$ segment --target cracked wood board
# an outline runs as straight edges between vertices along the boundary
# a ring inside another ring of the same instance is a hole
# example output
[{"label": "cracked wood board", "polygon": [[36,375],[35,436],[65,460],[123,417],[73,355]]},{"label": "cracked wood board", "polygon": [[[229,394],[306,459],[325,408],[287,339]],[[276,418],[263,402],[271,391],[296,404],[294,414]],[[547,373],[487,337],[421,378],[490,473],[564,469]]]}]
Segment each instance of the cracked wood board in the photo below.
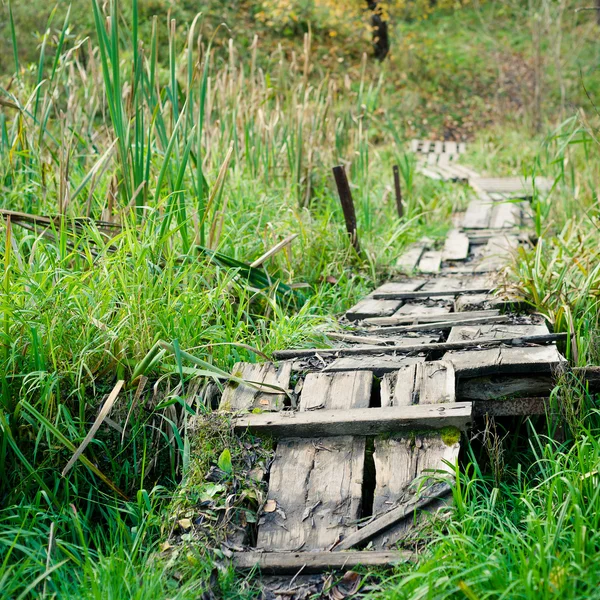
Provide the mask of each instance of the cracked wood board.
[{"label": "cracked wood board", "polygon": [[[450,313],[450,308],[436,306],[436,312],[430,313],[410,315],[412,314],[397,314],[391,317],[366,319],[365,325],[389,326],[406,324],[407,325],[417,325],[458,320],[462,320],[470,318],[477,318],[494,317],[500,314],[499,310],[494,309],[484,310],[465,311],[460,313]],[[366,331],[371,331],[371,328]]]},{"label": "cracked wood board", "polygon": [[546,346],[506,347],[483,349],[473,349],[465,351],[448,351],[442,358],[453,363],[458,377],[475,377],[487,375],[506,373],[547,373],[567,362],[558,351],[555,345]]},{"label": "cracked wood board", "polygon": [[391,355],[374,356],[356,355],[352,356],[340,357],[335,360],[324,369],[324,372],[331,372],[357,370],[365,370],[372,371],[376,376],[380,376],[386,373],[397,369],[404,365],[424,361],[424,357],[390,356]]},{"label": "cracked wood board", "polygon": [[[426,485],[428,477],[435,477],[438,482],[442,474],[450,481],[452,477],[446,461],[452,464],[456,462],[460,448],[456,435],[448,439],[440,433],[433,432],[429,434],[396,435],[385,438],[376,438],[375,443],[374,459],[376,474],[376,486],[374,495],[373,514],[377,516],[385,513],[396,507],[414,503],[419,496],[419,486]],[[430,515],[435,514],[440,507],[445,505],[445,500],[441,499],[433,502],[424,509],[415,520],[412,512],[395,526],[372,539],[373,548],[377,549],[389,547],[408,537],[419,524]]]},{"label": "cracked wood board", "polygon": [[422,244],[416,244],[412,246],[399,257],[396,263],[396,267],[400,272],[410,273],[414,272],[420,260],[422,255],[425,250],[425,246]]},{"label": "cracked wood board", "polygon": [[[365,453],[365,438],[346,436],[302,439],[294,438],[283,439],[278,443],[270,474],[268,497],[258,528],[257,546],[270,551],[287,550],[325,550],[335,543],[342,534],[357,530],[353,524],[360,516]],[[373,373],[362,373],[352,374],[318,374],[310,378],[301,395],[300,404],[309,407],[337,408],[336,412],[344,414],[350,409],[369,407]],[[316,415],[323,411],[297,413],[306,416]],[[343,391],[339,397],[333,397],[333,391]]]},{"label": "cracked wood board", "polygon": [[548,396],[555,385],[554,378],[550,375],[525,375],[521,376],[501,375],[494,375],[490,376],[459,380],[456,393],[458,401],[494,401],[503,402],[505,398],[511,398]]},{"label": "cracked wood board", "polygon": [[520,336],[543,335],[550,333],[546,325],[534,325],[530,324],[522,325],[500,324],[495,324],[491,325],[459,326],[451,328],[447,341],[450,342],[457,342],[467,340],[513,339]]},{"label": "cracked wood board", "polygon": [[422,256],[420,260],[418,265],[418,269],[421,273],[425,273],[432,274],[439,273],[441,265],[442,253],[438,251],[426,251]]},{"label": "cracked wood board", "polygon": [[[286,394],[268,393],[268,387],[262,391],[251,386],[231,381],[225,386],[220,404],[220,409],[233,411],[259,409],[270,411],[277,411],[282,409],[286,398]],[[273,385],[288,390],[290,381],[291,369],[291,364],[284,362],[277,367],[271,362],[258,364],[239,362],[233,366],[232,374],[239,378],[258,384],[264,384]]]},{"label": "cracked wood board", "polygon": [[455,402],[456,398],[455,391],[455,374],[453,364],[447,361],[430,361],[403,367],[396,372],[384,375],[381,384],[381,406],[408,406],[414,404],[439,404],[449,402]]}]

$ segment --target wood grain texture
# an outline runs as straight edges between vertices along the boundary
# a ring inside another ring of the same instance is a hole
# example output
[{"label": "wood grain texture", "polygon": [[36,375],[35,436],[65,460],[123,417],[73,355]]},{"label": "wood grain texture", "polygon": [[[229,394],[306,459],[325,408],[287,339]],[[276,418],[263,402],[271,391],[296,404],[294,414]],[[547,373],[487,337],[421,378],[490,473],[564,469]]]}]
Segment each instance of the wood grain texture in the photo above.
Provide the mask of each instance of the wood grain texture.
[{"label": "wood grain texture", "polygon": [[330,409],[365,408],[369,407],[373,378],[372,371],[354,371],[352,372],[326,373],[309,373],[305,378],[299,404],[300,411],[307,411],[321,409]]},{"label": "wood grain texture", "polygon": [[300,412],[271,413],[251,414],[234,417],[233,424],[236,432],[241,433],[248,431],[261,435],[269,435],[277,438],[298,437],[343,436],[345,434],[356,436],[376,435],[383,433],[388,433],[404,429],[433,429],[451,426],[463,429],[471,420],[471,404],[467,402],[451,403],[373,408],[363,408],[343,410],[323,410]]},{"label": "wood grain texture", "polygon": [[407,304],[403,306],[401,310],[407,308],[403,312],[399,311],[391,317],[366,319],[364,325],[393,326],[407,324],[418,325],[445,321],[461,320],[471,318],[482,318],[498,316],[500,314],[499,310],[494,309],[486,310],[462,311],[461,313],[450,313],[450,308],[435,306],[433,310],[427,312],[423,311],[413,313],[408,310],[416,306],[427,308],[431,308],[424,305]]},{"label": "wood grain texture", "polygon": [[395,266],[397,270],[409,274],[415,271],[418,264],[425,249],[422,244],[417,244],[408,248],[398,259]]},{"label": "wood grain texture", "polygon": [[546,325],[537,325],[525,324],[521,325],[505,324],[489,324],[487,325],[463,326],[456,326],[451,329],[447,339],[448,342],[456,342],[468,340],[512,339],[524,336],[545,335],[550,333]]},{"label": "wood grain texture", "polygon": [[372,295],[364,298],[346,312],[346,316],[349,320],[354,321],[372,317],[376,317],[389,316],[395,313],[403,304],[403,300],[396,300],[374,299]]},{"label": "wood grain texture", "polygon": [[383,356],[359,356],[350,356],[338,358],[325,368],[323,372],[330,372],[360,370],[372,371],[374,375],[379,377],[388,372],[396,370],[402,366],[424,361],[424,357],[391,356],[387,355]]},{"label": "wood grain texture", "polygon": [[[261,391],[255,387],[234,382],[229,382],[225,387],[220,404],[220,409],[233,411],[244,410],[251,410],[257,408],[264,410],[279,411],[285,406],[286,394],[269,393],[268,387]],[[271,362],[258,364],[239,362],[234,365],[232,372],[235,376],[258,385],[263,384],[275,385],[286,390],[290,387],[291,363],[282,363],[278,368]]]},{"label": "wood grain texture", "polygon": [[467,259],[469,251],[469,239],[467,235],[457,230],[452,230],[448,235],[445,241],[442,255],[443,261],[461,261]]},{"label": "wood grain texture", "polygon": [[439,273],[441,265],[442,253],[438,251],[427,251],[423,253],[418,265],[418,270],[423,273],[433,274],[434,273]]},{"label": "wood grain texture", "polygon": [[414,553],[407,551],[389,551],[385,552],[367,551],[352,551],[346,552],[317,551],[313,552],[238,552],[234,554],[232,561],[234,568],[242,570],[249,570],[257,568],[264,574],[275,574],[280,575],[301,573],[320,573],[330,570],[349,570],[358,566],[375,567],[398,564],[414,559]]},{"label": "wood grain texture", "polygon": [[491,400],[501,400],[505,398],[526,397],[537,397],[549,395],[555,384],[554,378],[550,375],[524,375],[517,376],[505,375],[495,375],[484,377],[478,377],[459,380],[457,387],[457,400],[462,401]]}]

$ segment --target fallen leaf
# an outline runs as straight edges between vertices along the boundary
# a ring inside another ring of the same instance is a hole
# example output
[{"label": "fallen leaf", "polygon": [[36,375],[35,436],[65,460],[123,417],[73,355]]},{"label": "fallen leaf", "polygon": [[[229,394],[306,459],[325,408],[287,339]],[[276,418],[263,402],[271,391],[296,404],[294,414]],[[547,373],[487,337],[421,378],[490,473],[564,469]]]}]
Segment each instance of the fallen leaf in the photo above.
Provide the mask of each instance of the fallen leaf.
[{"label": "fallen leaf", "polygon": [[191,528],[192,526],[192,521],[188,518],[182,518],[184,519],[179,519],[178,522],[179,525],[182,529],[187,530]]},{"label": "fallen leaf", "polygon": [[268,500],[265,504],[263,509],[265,513],[270,513],[274,512],[277,508],[277,502],[274,500]]}]

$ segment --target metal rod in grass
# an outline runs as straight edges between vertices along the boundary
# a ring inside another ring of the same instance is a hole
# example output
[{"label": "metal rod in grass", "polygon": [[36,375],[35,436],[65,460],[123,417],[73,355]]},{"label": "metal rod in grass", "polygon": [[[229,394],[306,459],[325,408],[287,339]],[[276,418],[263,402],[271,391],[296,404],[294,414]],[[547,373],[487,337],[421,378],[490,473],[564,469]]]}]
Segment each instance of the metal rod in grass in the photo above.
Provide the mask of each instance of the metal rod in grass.
[{"label": "metal rod in grass", "polygon": [[357,254],[360,255],[361,251],[357,233],[357,226],[356,215],[352,195],[344,167],[340,165],[333,167],[333,172],[344,216],[347,231],[351,242]]},{"label": "metal rod in grass", "polygon": [[403,216],[402,194],[400,180],[399,169],[398,165],[394,165],[393,168],[394,185],[396,202],[398,216],[401,220]]}]

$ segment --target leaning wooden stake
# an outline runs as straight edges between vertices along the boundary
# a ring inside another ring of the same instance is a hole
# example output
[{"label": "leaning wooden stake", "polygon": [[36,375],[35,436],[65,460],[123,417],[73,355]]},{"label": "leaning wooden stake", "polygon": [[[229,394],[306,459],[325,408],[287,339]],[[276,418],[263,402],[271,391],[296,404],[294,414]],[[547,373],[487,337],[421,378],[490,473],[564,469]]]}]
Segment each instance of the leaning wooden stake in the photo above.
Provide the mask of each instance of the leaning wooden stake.
[{"label": "leaning wooden stake", "polygon": [[355,210],[352,196],[347,177],[343,166],[337,166],[333,168],[333,172],[335,179],[349,237],[354,248],[359,255],[361,251],[357,233],[357,224]]},{"label": "leaning wooden stake", "polygon": [[398,216],[402,220],[403,214],[402,195],[400,181],[399,169],[398,165],[393,165],[393,171],[396,201]]}]

